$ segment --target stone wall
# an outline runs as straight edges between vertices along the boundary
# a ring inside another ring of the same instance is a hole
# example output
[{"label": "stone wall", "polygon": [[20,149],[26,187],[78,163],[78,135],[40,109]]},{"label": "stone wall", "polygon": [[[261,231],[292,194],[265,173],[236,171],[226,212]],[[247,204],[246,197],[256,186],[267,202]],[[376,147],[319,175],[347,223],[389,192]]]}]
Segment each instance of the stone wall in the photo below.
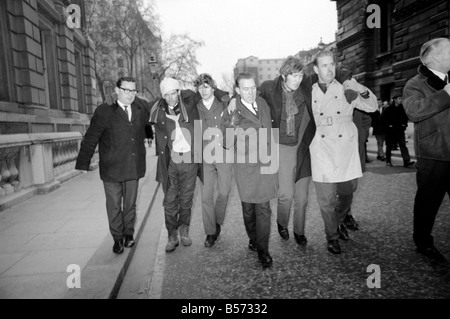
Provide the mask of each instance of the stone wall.
[{"label": "stone wall", "polygon": [[[65,9],[73,1],[33,0],[5,0],[0,7],[0,14],[7,19],[1,26],[2,37],[5,41],[5,50],[0,52],[0,59],[12,62],[4,66],[11,75],[7,77],[8,86],[11,93],[0,101],[0,134],[11,134],[18,133],[17,128],[21,128],[20,133],[57,132],[60,126],[63,130],[85,131],[89,123],[90,116],[94,111],[96,105],[95,92],[95,67],[93,43],[83,33],[83,29],[69,28],[66,22],[68,17]],[[80,56],[79,72],[77,72],[76,53]],[[84,93],[80,101],[78,92],[82,89]],[[76,1],[82,5],[84,1]],[[81,89],[79,83],[83,83]]]}]

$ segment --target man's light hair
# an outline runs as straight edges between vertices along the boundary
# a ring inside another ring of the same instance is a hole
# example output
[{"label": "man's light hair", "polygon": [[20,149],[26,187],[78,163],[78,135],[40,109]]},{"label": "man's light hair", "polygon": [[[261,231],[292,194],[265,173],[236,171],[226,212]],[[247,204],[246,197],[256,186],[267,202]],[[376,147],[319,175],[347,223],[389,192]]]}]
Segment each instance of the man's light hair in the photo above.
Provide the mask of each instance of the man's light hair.
[{"label": "man's light hair", "polygon": [[427,66],[428,62],[429,64],[429,59],[430,53],[440,46],[441,43],[445,41],[450,41],[448,38],[435,38],[430,40],[423,44],[420,50],[420,54],[419,56],[421,61],[423,65]]}]

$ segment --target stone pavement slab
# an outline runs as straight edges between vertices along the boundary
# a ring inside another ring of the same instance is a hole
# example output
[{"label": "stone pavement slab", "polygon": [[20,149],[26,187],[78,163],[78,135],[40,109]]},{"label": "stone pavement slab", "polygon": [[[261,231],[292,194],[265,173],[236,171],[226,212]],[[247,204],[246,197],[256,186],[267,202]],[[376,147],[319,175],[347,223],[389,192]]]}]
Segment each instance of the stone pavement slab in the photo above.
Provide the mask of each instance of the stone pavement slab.
[{"label": "stone pavement slab", "polygon": [[[63,183],[60,188],[50,193],[33,197],[10,208],[0,212],[0,298],[47,298],[58,299],[67,297],[70,290],[67,286],[66,279],[72,274],[66,268],[73,263],[81,267],[81,282],[103,289],[102,294],[108,297],[118,277],[117,271],[104,276],[99,273],[85,271],[94,260],[93,267],[100,264],[110,268],[116,266],[115,270],[123,268],[127,253],[117,257],[112,251],[113,241],[109,232],[105,203],[103,184],[99,177],[99,171],[95,170],[86,174],[81,174]],[[146,192],[150,184],[154,184],[156,158],[153,147],[147,151],[147,176],[140,181],[140,192]],[[147,212],[149,194],[138,194],[138,220]],[[82,290],[76,297],[93,298],[92,294],[83,295],[87,290]],[[102,280],[109,283],[106,285],[100,285]]]}]

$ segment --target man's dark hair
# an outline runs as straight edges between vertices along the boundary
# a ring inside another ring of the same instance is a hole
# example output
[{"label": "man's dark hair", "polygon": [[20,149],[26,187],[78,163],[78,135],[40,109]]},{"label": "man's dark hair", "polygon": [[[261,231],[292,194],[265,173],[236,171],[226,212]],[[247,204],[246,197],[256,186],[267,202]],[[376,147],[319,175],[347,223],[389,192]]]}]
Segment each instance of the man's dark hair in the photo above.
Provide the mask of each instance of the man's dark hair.
[{"label": "man's dark hair", "polygon": [[287,76],[287,75],[300,72],[303,70],[303,65],[300,59],[297,58],[293,56],[288,56],[281,67],[279,71],[281,75]]},{"label": "man's dark hair", "polygon": [[217,89],[217,86],[211,75],[210,75],[206,73],[202,73],[204,74],[200,74],[194,82],[194,86],[197,88],[204,84],[208,84],[209,86],[215,90]]},{"label": "man's dark hair", "polygon": [[122,82],[129,82],[136,83],[135,79],[132,77],[123,77],[119,78],[119,79],[116,84],[117,87],[120,88],[122,84]]},{"label": "man's dark hair", "polygon": [[244,73],[239,73],[235,81],[235,87],[238,88],[239,88],[239,84],[240,80],[245,79],[254,79],[256,84],[256,78],[254,74],[249,72],[242,72]]}]

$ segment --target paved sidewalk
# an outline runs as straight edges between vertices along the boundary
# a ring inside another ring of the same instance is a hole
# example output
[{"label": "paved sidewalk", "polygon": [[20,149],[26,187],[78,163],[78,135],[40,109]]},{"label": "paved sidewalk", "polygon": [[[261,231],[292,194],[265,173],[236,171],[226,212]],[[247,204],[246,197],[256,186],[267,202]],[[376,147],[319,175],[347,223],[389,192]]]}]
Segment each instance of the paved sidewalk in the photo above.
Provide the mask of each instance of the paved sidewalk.
[{"label": "paved sidewalk", "polygon": [[[68,298],[108,298],[131,250],[127,248],[123,255],[112,254],[113,241],[109,233],[103,186],[99,176],[99,170],[79,175],[63,184],[57,191],[44,195],[38,195],[0,213],[0,298],[49,298],[53,299]],[[139,189],[136,231],[138,231],[149,205],[156,184],[154,180],[156,163],[154,146],[147,151],[147,174],[140,182]],[[81,272],[81,289],[67,289],[67,279],[73,272],[67,272],[67,267],[73,264],[80,266]]]}]

